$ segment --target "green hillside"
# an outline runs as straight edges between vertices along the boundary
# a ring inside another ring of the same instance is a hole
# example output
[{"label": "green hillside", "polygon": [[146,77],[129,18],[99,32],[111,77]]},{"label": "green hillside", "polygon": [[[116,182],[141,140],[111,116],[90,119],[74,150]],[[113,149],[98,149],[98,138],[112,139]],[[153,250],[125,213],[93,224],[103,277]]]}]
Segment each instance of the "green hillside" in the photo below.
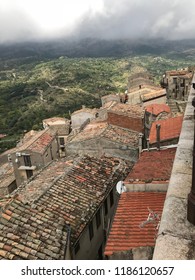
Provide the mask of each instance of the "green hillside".
[{"label": "green hillside", "polygon": [[195,56],[192,50],[187,53],[190,54],[190,59],[185,59],[185,55],[171,59],[170,52],[167,56],[145,55],[131,55],[126,57],[118,58],[107,57],[101,58],[72,58],[64,57],[45,59],[30,58],[0,59],[0,132],[9,135],[0,141],[0,152],[15,145],[16,141],[26,130],[35,129],[40,129],[42,126],[42,119],[54,116],[62,116],[68,118],[72,112],[78,109],[83,105],[90,107],[101,107],[100,97],[110,93],[124,93],[127,86],[128,77],[131,73],[136,72],[143,68],[148,70],[154,77],[155,82],[159,83],[160,78],[166,70],[184,67],[195,64]]}]

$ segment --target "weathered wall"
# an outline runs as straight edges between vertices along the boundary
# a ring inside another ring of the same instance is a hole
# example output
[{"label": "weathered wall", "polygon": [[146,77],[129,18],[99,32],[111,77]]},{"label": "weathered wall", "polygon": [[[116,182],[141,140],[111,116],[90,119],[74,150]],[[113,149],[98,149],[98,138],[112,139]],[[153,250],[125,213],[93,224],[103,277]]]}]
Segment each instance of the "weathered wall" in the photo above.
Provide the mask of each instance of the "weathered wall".
[{"label": "weathered wall", "polygon": [[166,192],[168,188],[168,182],[162,182],[164,183],[158,182],[152,183],[154,182],[148,183],[131,183],[125,182],[125,186],[128,192]]},{"label": "weathered wall", "polygon": [[146,101],[144,101],[144,106],[150,105],[151,104],[155,104],[153,103],[158,104],[166,104],[166,95],[159,97]]},{"label": "weathered wall", "polygon": [[118,202],[118,195],[117,197],[113,188],[113,193],[115,194],[114,199],[114,203],[111,207],[110,202],[110,195],[107,196],[108,213],[105,217],[104,212],[104,203],[102,204],[100,208],[101,214],[101,223],[98,229],[97,228],[96,222],[96,218],[95,214],[92,221],[93,223],[94,235],[92,239],[90,241],[89,234],[89,229],[87,224],[87,226],[83,232],[79,239],[80,246],[80,250],[75,254],[73,249],[72,256],[73,254],[73,259],[78,260],[93,260],[98,259],[98,251],[101,245],[102,247],[102,252],[104,251],[106,239],[108,232],[106,234],[105,230],[111,221],[115,212],[116,206]]},{"label": "weathered wall", "polygon": [[128,251],[115,252],[113,255],[109,256],[108,260],[151,260],[152,258],[154,248],[152,247],[147,246],[145,247],[140,247],[134,248]]},{"label": "weathered wall", "polygon": [[144,127],[143,123],[143,119],[141,118],[135,118],[126,116],[111,112],[108,112],[108,117],[107,122],[110,124],[125,128],[142,133],[143,131],[143,127]]},{"label": "weathered wall", "polygon": [[85,154],[98,157],[104,154],[114,157],[117,157],[135,162],[137,161],[138,157],[138,148],[132,147],[127,145],[123,145],[119,143],[113,142],[105,138],[101,137],[102,138],[95,138],[87,140],[80,142],[71,142],[66,145],[66,155],[72,155],[74,154],[85,155]]},{"label": "weathered wall", "polygon": [[195,90],[191,88],[182,126],[182,128],[174,162],[171,176],[163,211],[159,230],[153,257],[156,260],[180,260],[195,259],[195,250],[194,246],[195,242],[195,226],[187,221],[187,199],[191,189],[192,179],[192,158],[194,134],[194,109],[192,105],[192,99],[195,95]]},{"label": "weathered wall", "polygon": [[[33,166],[37,167],[31,171],[33,171],[33,175],[44,166],[48,163],[55,159],[57,159],[59,156],[59,149],[58,144],[56,139],[53,139],[52,143],[48,146],[43,155],[41,153],[33,152],[30,150],[25,150],[21,152],[21,156],[17,157],[16,156],[16,153],[13,153],[12,156],[12,161],[14,169],[15,176],[16,178],[16,183],[18,187],[22,182],[23,182],[27,180],[27,177],[26,170],[20,170],[18,169],[22,166],[26,167],[25,166],[23,154],[29,154],[30,156],[32,166]],[[16,157],[17,158],[18,162],[16,162]]]},{"label": "weathered wall", "polygon": [[71,125],[72,129],[78,128],[88,119],[93,120],[91,119],[95,119],[95,113],[87,112],[77,112],[79,113],[72,114],[71,117]]}]

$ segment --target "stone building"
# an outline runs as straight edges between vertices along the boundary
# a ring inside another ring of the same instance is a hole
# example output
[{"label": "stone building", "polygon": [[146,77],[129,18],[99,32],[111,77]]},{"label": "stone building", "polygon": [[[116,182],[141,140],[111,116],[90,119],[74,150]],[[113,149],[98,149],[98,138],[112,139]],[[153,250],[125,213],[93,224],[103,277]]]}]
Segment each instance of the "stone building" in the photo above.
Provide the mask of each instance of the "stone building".
[{"label": "stone building", "polygon": [[94,108],[95,109],[86,108],[84,105],[83,108],[79,110],[75,111],[71,114],[71,126],[72,130],[77,129],[78,129],[87,121],[93,120],[94,119],[98,117],[98,110]]},{"label": "stone building", "polygon": [[31,131],[26,134],[22,140],[15,149],[12,149],[10,155],[10,159],[13,165],[17,186],[18,186],[25,181],[32,177],[36,172],[42,168],[51,161],[59,157],[59,148],[56,133],[50,129],[46,129],[42,131]]},{"label": "stone building", "polygon": [[0,197],[2,197],[10,193],[11,193],[17,188],[16,181],[14,173],[14,171],[12,163],[8,162],[0,165]]},{"label": "stone building", "polygon": [[110,95],[106,95],[102,97],[101,98],[102,107],[104,107],[106,103],[113,102],[119,103],[120,102],[120,98],[119,94],[108,94]]},{"label": "stone building", "polygon": [[105,122],[94,122],[89,123],[81,132],[74,136],[70,136],[67,143],[66,148],[66,155],[72,155],[76,154],[83,155],[100,156],[105,154],[105,155],[122,158],[130,161],[134,162],[138,159],[138,155],[139,137],[140,133],[136,131],[131,130],[114,125],[109,124]]},{"label": "stone building", "polygon": [[0,236],[1,242],[0,259],[50,260],[75,259],[79,260],[102,259],[108,231],[118,199],[114,190],[118,181],[124,179],[129,171],[130,165],[118,159],[103,157],[99,159],[85,156],[81,158],[77,157],[73,158],[67,158],[52,162],[35,176],[21,188],[15,191],[12,196],[0,203],[1,210],[0,213]]},{"label": "stone building", "polygon": [[166,71],[162,78],[161,85],[166,88],[167,92],[167,98],[175,99],[185,101],[187,101],[190,87],[193,73],[191,70],[192,69],[186,69],[176,70]]},{"label": "stone building", "polygon": [[60,157],[66,156],[65,155],[65,148],[66,140],[70,132],[70,120],[64,118],[56,117],[52,117],[54,118],[44,119],[43,121],[43,125],[44,129],[47,129],[48,127],[56,133],[59,145],[59,153]]}]

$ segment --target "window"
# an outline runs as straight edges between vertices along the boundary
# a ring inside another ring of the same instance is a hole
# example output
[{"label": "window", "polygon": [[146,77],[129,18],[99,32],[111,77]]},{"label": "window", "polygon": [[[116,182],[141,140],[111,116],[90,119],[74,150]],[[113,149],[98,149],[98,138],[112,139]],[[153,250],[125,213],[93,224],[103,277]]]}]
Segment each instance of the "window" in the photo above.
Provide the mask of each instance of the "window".
[{"label": "window", "polygon": [[24,161],[24,165],[27,166],[32,166],[31,162],[30,155],[24,155],[23,157]]},{"label": "window", "polygon": [[100,208],[96,214],[96,223],[97,229],[98,229],[101,223],[101,217]]},{"label": "window", "polygon": [[75,256],[80,249],[80,245],[79,241],[78,241],[75,246],[74,248],[75,254]]},{"label": "window", "polygon": [[89,233],[90,241],[93,237],[94,235],[93,226],[92,220],[89,225]]},{"label": "window", "polygon": [[65,143],[64,138],[61,137],[59,138],[60,146],[64,146]]},{"label": "window", "polygon": [[104,203],[104,212],[106,216],[108,214],[108,210],[107,199],[106,199]]},{"label": "window", "polygon": [[26,170],[26,174],[27,178],[28,179],[33,176],[33,171],[31,170]]},{"label": "window", "polygon": [[114,203],[114,198],[113,189],[110,193],[110,206],[111,208]]}]

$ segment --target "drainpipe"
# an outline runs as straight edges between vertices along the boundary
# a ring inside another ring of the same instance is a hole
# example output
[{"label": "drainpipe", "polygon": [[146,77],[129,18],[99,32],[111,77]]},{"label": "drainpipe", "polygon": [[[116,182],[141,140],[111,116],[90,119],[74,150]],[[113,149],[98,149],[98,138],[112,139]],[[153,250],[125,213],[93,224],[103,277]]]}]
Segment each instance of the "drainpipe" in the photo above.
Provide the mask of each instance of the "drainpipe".
[{"label": "drainpipe", "polygon": [[139,146],[139,156],[141,154],[142,150],[142,140],[143,134],[141,133],[139,133],[138,148]]},{"label": "drainpipe", "polygon": [[161,125],[160,124],[156,124],[156,135],[157,149],[160,150],[160,131]]},{"label": "drainpipe", "polygon": [[[192,174],[192,184],[191,191],[188,195],[187,213],[187,220],[194,225],[195,225],[195,109],[194,110],[194,138],[193,153],[193,157]],[[195,96],[192,101],[192,106],[195,108]],[[194,87],[195,83],[193,83],[193,87]]]}]

